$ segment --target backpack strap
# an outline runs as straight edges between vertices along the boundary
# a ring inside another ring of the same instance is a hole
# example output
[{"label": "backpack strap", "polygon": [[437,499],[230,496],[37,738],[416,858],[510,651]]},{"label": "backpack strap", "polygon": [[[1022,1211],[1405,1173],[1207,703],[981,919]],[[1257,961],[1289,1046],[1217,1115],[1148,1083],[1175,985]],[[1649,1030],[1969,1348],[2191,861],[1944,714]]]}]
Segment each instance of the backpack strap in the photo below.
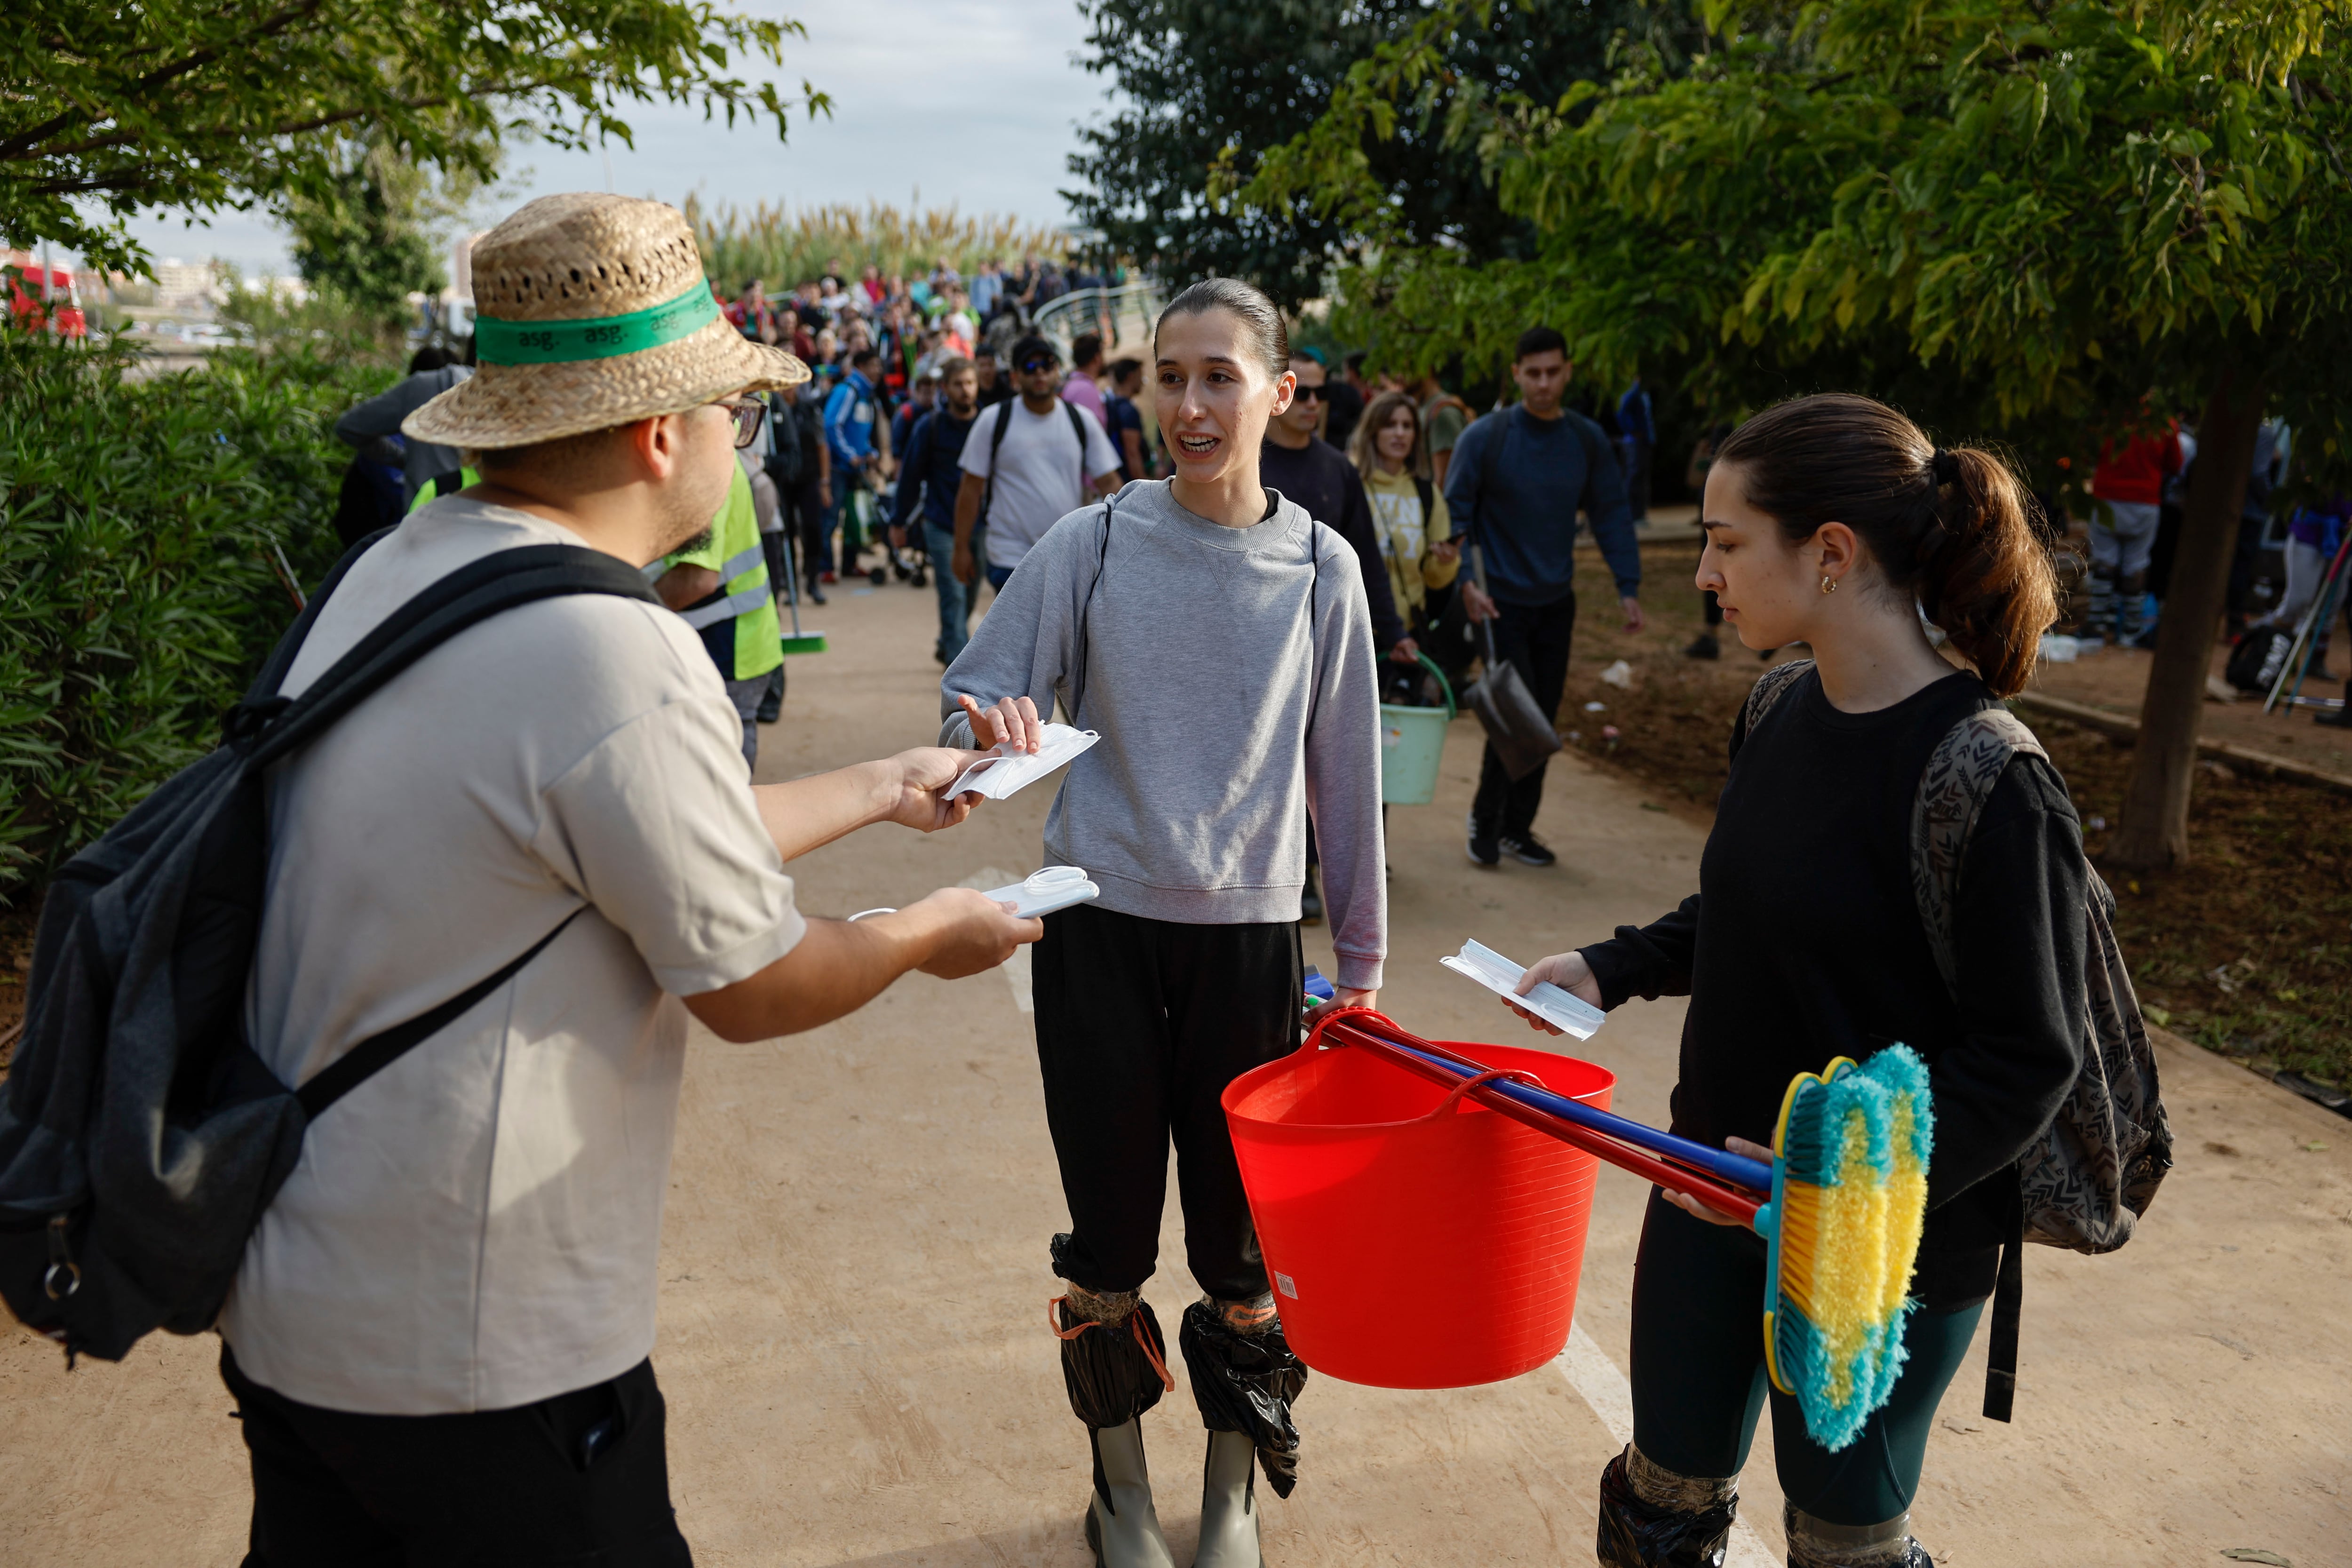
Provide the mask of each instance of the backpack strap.
[{"label": "backpack strap", "polygon": [[1915,896],[1935,959],[1948,989],[1958,994],[1953,928],[1961,870],[1977,821],[2000,777],[2018,754],[2050,759],[2031,729],[2002,706],[1965,716],[1939,740],[1922,774],[1912,816],[1912,870]]},{"label": "backpack strap", "polygon": [[1756,731],[1758,725],[1785,693],[1800,679],[1813,669],[1815,661],[1801,658],[1768,668],[1754,684],[1743,706],[1736,742],[1742,743]]},{"label": "backpack strap", "polygon": [[295,1092],[308,1121],[314,1121],[331,1105],[506,984],[581,914],[577,908],[529,949],[464,992],[423,1014],[362,1041],[302,1084]]},{"label": "backpack strap", "polygon": [[1414,475],[1413,482],[1422,510],[1422,518],[1426,542],[1428,532],[1433,524],[1435,493],[1433,483],[1427,476]]},{"label": "backpack strap", "polygon": [[[1911,868],[1915,895],[1932,953],[1948,991],[1958,996],[1957,964],[1953,928],[1960,875],[1976,825],[1995,786],[2012,761],[2021,754],[2050,760],[2032,731],[2005,707],[1994,707],[1962,717],[1937,742],[1923,772],[1913,808]],[[2022,1191],[2012,1190],[2009,1225],[2001,1247],[1988,1338],[1988,1365],[1983,1415],[2006,1423],[2012,1419],[2021,1313],[2024,1228]],[[2008,1178],[2015,1190],[2019,1173],[2012,1166]]]},{"label": "backpack strap", "polygon": [[1088,475],[1087,471],[1087,458],[1088,447],[1086,422],[1087,417],[1075,403],[1063,399],[1063,405],[1069,417],[1069,422],[1078,447],[1078,473],[1077,494],[1082,506],[1088,489]]},{"label": "backpack strap", "polygon": [[260,735],[252,761],[263,766],[314,739],[369,695],[434,647],[479,621],[536,600],[581,594],[605,595],[661,603],[636,569],[601,551],[572,545],[545,544],[496,552],[443,577],[392,613],[295,700],[272,696],[252,727]]},{"label": "backpack strap", "polygon": [[998,467],[998,458],[1010,424],[1012,405],[1018,398],[1009,397],[996,405],[999,411],[989,442],[990,465],[974,526],[975,532],[988,524]]}]

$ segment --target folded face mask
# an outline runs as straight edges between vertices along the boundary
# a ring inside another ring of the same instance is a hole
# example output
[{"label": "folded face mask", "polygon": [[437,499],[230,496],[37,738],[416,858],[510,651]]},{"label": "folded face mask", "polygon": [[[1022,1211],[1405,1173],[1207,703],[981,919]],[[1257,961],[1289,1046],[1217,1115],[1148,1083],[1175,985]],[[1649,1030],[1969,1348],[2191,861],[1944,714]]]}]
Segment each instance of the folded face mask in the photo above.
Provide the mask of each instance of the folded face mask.
[{"label": "folded face mask", "polygon": [[1063,766],[1094,745],[1100,738],[1098,731],[1080,731],[1066,724],[1049,723],[1042,728],[1040,752],[1031,754],[999,747],[994,754],[967,769],[950,789],[950,797],[974,792],[988,799],[1003,800],[1024,786]]},{"label": "folded face mask", "polygon": [[1555,1026],[1577,1039],[1587,1039],[1605,1023],[1606,1015],[1570,993],[1548,982],[1539,983],[1524,997],[1514,993],[1525,972],[1523,966],[1475,941],[1466,941],[1459,954],[1441,957],[1439,963]]}]

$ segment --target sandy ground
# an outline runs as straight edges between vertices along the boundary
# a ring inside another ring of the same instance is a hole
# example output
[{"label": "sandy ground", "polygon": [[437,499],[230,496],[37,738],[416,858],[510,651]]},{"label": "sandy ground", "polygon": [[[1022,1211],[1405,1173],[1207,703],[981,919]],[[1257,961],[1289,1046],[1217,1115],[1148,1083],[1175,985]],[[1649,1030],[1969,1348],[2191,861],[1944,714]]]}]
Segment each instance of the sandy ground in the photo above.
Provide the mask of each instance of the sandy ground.
[{"label": "sandy ground", "polygon": [[[1021,964],[954,984],[911,976],[855,1018],[801,1037],[740,1047],[698,1036],[689,1060],[665,1245],[658,1368],[671,1403],[674,1493],[701,1562],[749,1565],[1081,1564],[1087,1446],[1067,1410],[1045,1316],[1047,1236],[1066,1223],[1041,1113]],[[2352,1331],[2352,1127],[2191,1047],[2167,1047],[2164,1068],[2181,1161],[2137,1241],[2105,1260],[2038,1250],[2030,1259],[2018,1424],[1979,1418],[1982,1340],[1941,1415],[1915,1520],[1940,1563],[2198,1564],[2231,1547],[2266,1548],[2303,1568],[2352,1561],[2352,1376],[2342,1350]],[[1267,1506],[1267,1557],[1277,1565],[1589,1562],[1596,1474],[1622,1440],[1627,1291],[1642,1185],[1605,1173],[1597,1197],[1576,1337],[1559,1363],[1494,1387],[1410,1394],[1314,1380],[1300,1405],[1308,1446],[1299,1490]],[[122,1366],[87,1363],[68,1377],[53,1349],[18,1330],[0,1342],[0,1461],[21,1500],[0,1563],[233,1564],[248,1506],[242,1453],[207,1339],[149,1341]],[[1665,910],[1692,887],[1704,828],[1573,760],[1556,763],[1540,830],[1564,855],[1558,869],[1474,871],[1460,847],[1478,738],[1467,718],[1453,732],[1437,805],[1391,812],[1395,936],[1386,1005],[1427,1036],[1522,1041],[1533,1038],[1434,960],[1470,935],[1528,958]],[[794,662],[787,721],[766,734],[761,776],[780,779],[929,738],[934,710],[930,597],[893,584],[819,611],[834,651]],[[827,847],[798,867],[804,906],[836,914],[1034,868],[1048,793],[1042,788],[929,838],[885,828]],[[1619,1108],[1663,1120],[1681,1005],[1630,1006],[1584,1049],[1620,1074]],[[1162,1510],[1181,1563],[1190,1560],[1202,1434],[1181,1385],[1146,1421]],[[1734,1563],[1777,1562],[1780,1504],[1767,1438],[1759,1438]],[[1171,1203],[1163,1268],[1149,1292],[1170,1325],[1191,1296]],[[1403,1310],[1475,1312],[1475,1282]]]}]

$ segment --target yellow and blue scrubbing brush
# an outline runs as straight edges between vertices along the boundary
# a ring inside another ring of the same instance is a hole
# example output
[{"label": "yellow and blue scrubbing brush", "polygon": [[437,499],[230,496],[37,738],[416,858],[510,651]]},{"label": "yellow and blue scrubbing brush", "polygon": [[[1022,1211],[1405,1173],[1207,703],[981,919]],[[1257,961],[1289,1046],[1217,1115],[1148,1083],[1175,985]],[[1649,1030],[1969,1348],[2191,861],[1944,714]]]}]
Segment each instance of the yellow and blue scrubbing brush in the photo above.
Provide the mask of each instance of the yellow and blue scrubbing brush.
[{"label": "yellow and blue scrubbing brush", "polygon": [[1775,1136],[1771,1198],[1749,1221],[1769,1245],[1765,1334],[1768,1367],[1775,1386],[1801,1400],[1809,1433],[1827,1450],[1843,1449],[1888,1397],[1904,1361],[1903,1325],[1911,1305],[1906,1294],[1924,1221],[1933,1118],[1926,1067],[1909,1047],[1896,1044],[1874,1055],[1866,1068],[1839,1058],[1823,1075],[1800,1074],[1787,1091]]},{"label": "yellow and blue scrubbing brush", "polygon": [[[1933,1121],[1926,1067],[1907,1047],[1895,1044],[1861,1067],[1840,1058],[1822,1075],[1800,1074],[1784,1099],[1770,1163],[1713,1149],[1524,1083],[1497,1079],[1468,1089],[1470,1098],[1622,1168],[1744,1219],[1769,1244],[1764,1331],[1768,1367],[1775,1386],[1798,1397],[1811,1438],[1832,1452],[1846,1447],[1888,1396],[1903,1363],[1908,1286],[1924,1221]],[[1328,1045],[1356,1046],[1450,1088],[1488,1069],[1444,1047],[1405,1034],[1378,1012],[1349,1008],[1318,1019],[1318,1035]]]}]

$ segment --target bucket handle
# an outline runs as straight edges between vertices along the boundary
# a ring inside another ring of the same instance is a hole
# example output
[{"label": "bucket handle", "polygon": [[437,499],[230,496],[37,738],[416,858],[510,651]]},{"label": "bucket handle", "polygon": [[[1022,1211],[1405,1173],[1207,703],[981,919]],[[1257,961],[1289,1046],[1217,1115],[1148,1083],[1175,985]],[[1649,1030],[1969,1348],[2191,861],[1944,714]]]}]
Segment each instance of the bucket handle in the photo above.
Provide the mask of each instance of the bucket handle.
[{"label": "bucket handle", "polygon": [[1530,1073],[1511,1069],[1489,1069],[1460,1080],[1437,1107],[1419,1121],[1434,1121],[1452,1112],[1465,1094],[1496,1079],[1514,1079],[1539,1089],[1546,1087]]},{"label": "bucket handle", "polygon": [[1444,698],[1449,724],[1455,719],[1458,710],[1452,688],[1442,668],[1424,652],[1416,651],[1416,659],[1437,681]]}]

